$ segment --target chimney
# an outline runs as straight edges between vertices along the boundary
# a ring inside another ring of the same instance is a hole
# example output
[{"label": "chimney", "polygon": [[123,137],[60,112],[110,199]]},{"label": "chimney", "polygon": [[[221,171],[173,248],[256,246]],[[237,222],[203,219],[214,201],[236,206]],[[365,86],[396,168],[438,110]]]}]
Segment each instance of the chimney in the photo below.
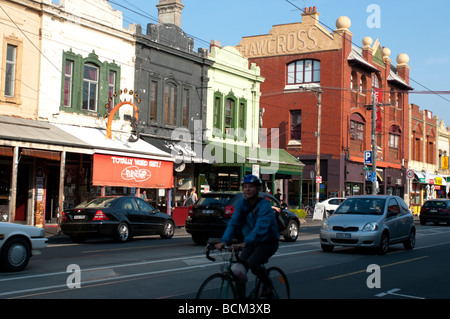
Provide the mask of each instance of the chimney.
[{"label": "chimney", "polygon": [[180,28],[181,28],[181,12],[184,7],[181,0],[160,0],[158,5],[156,5],[159,15],[159,24],[172,24]]},{"label": "chimney", "polygon": [[318,24],[320,15],[317,11],[317,10],[316,6],[312,7],[305,7],[304,13],[302,13],[302,24],[313,25]]}]

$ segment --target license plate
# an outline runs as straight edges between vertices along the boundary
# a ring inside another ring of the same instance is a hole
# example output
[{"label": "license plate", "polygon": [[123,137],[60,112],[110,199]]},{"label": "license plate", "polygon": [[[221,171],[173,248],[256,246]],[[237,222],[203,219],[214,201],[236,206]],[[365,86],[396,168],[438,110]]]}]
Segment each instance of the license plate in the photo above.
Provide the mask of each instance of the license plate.
[{"label": "license plate", "polygon": [[206,214],[213,214],[214,212],[214,210],[203,210],[203,213]]},{"label": "license plate", "polygon": [[435,209],[430,209],[430,212],[434,213],[438,211]]},{"label": "license plate", "polygon": [[339,238],[351,238],[351,234],[349,233],[336,233],[336,237]]},{"label": "license plate", "polygon": [[85,215],[74,215],[74,219],[78,220],[85,219]]}]

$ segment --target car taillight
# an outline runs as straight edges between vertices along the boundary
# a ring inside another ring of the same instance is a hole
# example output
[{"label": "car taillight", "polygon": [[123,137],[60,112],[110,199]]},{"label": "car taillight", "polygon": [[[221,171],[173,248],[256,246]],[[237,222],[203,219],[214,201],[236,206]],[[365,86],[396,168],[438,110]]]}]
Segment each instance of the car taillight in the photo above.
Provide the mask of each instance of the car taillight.
[{"label": "car taillight", "polygon": [[94,216],[93,219],[95,221],[106,221],[110,219],[106,216],[106,214],[100,210],[98,210]]},{"label": "car taillight", "polygon": [[65,212],[63,211],[61,216],[61,220],[64,221],[68,221],[68,218]]},{"label": "car taillight", "polygon": [[224,217],[231,217],[233,214],[234,210],[234,206],[226,206],[225,208]]},{"label": "car taillight", "polygon": [[188,209],[188,215],[186,216],[190,217],[193,217],[193,205],[190,205]]}]

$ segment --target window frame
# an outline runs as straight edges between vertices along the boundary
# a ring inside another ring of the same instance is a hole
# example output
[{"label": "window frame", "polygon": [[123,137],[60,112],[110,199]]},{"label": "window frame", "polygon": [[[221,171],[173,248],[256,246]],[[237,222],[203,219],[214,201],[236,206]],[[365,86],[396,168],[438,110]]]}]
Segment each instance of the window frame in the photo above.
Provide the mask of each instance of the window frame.
[{"label": "window frame", "polygon": [[[286,69],[286,85],[311,84],[320,84],[321,78],[321,61],[316,59],[300,59],[291,62],[287,64]],[[306,68],[308,61],[311,65],[310,71],[307,71]],[[301,77],[301,80],[298,79]]]},{"label": "window frame", "polygon": [[[289,131],[290,140],[297,141],[301,141],[301,134],[302,114],[301,110],[290,110],[290,133]],[[294,117],[297,116],[298,120],[294,122]]]},{"label": "window frame", "polygon": [[[103,117],[108,114],[108,112],[111,106],[109,99],[111,89],[109,85],[109,75],[111,71],[116,73],[115,87],[114,92],[118,93],[120,88],[121,68],[114,62],[105,61],[101,62],[98,57],[94,52],[90,53],[87,57],[74,53],[71,48],[69,51],[63,51],[62,55],[60,104],[60,110],[66,112],[77,113],[91,115],[95,115],[99,117]],[[84,65],[89,64],[95,65],[98,69],[97,105],[95,111],[91,110],[87,110],[83,108],[83,94],[84,72]],[[65,86],[66,82],[65,71],[65,65],[68,60],[73,62],[72,89],[71,99],[69,105],[65,105]],[[119,118],[119,114],[117,111],[115,118]],[[117,97],[113,101],[117,101]]]}]

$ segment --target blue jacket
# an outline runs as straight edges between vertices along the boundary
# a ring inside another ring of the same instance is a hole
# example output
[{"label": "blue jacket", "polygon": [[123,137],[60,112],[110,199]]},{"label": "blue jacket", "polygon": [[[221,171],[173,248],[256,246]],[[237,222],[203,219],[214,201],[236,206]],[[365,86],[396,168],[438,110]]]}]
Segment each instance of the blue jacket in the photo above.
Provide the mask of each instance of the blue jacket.
[{"label": "blue jacket", "polygon": [[273,210],[269,201],[265,199],[260,199],[253,211],[251,211],[250,204],[244,197],[237,202],[235,206],[234,212],[229,222],[226,230],[222,238],[222,242],[229,244],[241,230],[245,239],[242,241],[246,244],[255,244],[271,240],[275,240],[279,239],[278,224]]}]

